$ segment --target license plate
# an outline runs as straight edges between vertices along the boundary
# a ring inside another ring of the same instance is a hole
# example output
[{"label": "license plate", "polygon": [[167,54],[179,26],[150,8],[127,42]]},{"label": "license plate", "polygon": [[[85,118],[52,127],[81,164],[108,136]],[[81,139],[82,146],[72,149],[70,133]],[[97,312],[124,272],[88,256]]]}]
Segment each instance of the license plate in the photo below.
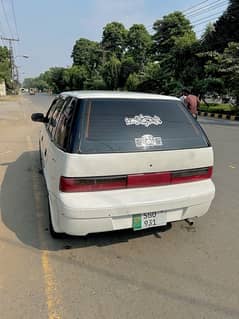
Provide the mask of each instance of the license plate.
[{"label": "license plate", "polygon": [[154,227],[166,225],[167,221],[166,220],[166,212],[161,211],[159,212],[150,212],[141,214],[133,215],[133,229],[136,230],[144,229]]}]

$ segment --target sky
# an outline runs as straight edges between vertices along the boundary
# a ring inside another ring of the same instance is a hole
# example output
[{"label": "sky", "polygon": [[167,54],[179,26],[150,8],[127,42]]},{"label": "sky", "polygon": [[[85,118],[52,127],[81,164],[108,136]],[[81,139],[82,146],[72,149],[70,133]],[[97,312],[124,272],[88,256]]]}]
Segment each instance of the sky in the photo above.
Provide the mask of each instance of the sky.
[{"label": "sky", "polygon": [[[0,34],[2,37],[19,38],[20,41],[14,43],[14,48],[15,62],[19,69],[20,80],[30,77],[34,77],[54,66],[67,67],[72,64],[71,54],[75,41],[81,37],[96,41],[101,41],[103,28],[108,23],[115,21],[123,23],[127,29],[135,23],[142,23],[147,27],[148,31],[152,33],[152,25],[158,19],[171,12],[178,10],[190,13],[189,19],[196,25],[195,30],[199,37],[209,20],[213,22],[224,11],[228,4],[228,0],[189,0],[185,1],[181,0],[169,0],[165,1],[155,0],[40,0],[0,0]],[[8,45],[8,42],[3,41],[0,45]],[[27,59],[22,57],[24,55],[30,56]],[[202,11],[194,11],[199,9]]]}]

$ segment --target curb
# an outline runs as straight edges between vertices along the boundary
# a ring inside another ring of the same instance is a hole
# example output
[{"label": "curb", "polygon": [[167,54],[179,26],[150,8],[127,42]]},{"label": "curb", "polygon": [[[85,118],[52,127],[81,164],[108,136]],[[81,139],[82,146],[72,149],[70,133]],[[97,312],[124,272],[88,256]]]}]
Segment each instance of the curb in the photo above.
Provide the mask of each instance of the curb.
[{"label": "curb", "polygon": [[216,118],[221,119],[225,119],[235,121],[239,121],[239,116],[233,115],[223,114],[217,113],[203,112],[199,111],[198,114],[198,115],[208,117]]}]

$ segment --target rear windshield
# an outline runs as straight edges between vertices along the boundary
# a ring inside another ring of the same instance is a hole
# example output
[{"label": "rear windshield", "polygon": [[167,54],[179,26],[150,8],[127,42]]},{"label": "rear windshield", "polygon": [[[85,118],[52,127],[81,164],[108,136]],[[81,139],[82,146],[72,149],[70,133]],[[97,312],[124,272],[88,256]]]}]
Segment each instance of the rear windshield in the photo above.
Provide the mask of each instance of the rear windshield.
[{"label": "rear windshield", "polygon": [[78,152],[91,154],[98,153],[128,152],[156,151],[161,150],[173,150],[208,147],[208,141],[200,126],[192,117],[180,101],[172,100],[149,100],[127,99],[93,99],[84,101],[81,115],[78,146]]}]

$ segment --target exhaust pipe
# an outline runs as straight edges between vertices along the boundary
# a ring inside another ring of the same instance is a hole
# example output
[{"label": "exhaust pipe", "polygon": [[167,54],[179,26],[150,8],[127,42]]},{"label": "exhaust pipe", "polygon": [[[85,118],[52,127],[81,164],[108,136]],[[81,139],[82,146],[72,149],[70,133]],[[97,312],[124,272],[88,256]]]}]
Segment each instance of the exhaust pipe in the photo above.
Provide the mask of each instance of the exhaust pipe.
[{"label": "exhaust pipe", "polygon": [[185,219],[184,221],[190,226],[194,226],[195,222],[191,219]]}]

